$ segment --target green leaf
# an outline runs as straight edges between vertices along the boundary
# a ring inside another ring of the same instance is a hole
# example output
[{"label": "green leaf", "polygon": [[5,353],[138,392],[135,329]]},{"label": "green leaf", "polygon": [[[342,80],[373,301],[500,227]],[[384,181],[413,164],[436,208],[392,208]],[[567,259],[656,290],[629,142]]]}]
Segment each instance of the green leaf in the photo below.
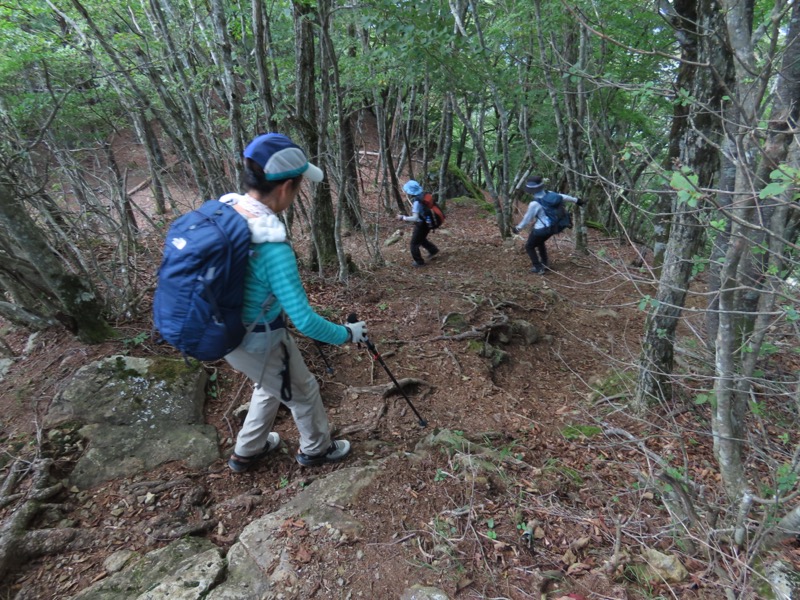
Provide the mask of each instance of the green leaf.
[{"label": "green leaf", "polygon": [[773,182],[766,185],[759,193],[759,199],[765,199],[769,197],[782,195],[784,193],[790,188],[792,182]]}]

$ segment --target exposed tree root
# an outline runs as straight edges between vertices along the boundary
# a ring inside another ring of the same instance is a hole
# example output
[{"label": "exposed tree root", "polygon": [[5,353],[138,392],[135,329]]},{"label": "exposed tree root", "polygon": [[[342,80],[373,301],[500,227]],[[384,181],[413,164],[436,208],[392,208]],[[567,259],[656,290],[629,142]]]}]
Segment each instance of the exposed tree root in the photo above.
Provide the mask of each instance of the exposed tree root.
[{"label": "exposed tree root", "polygon": [[431,341],[445,340],[448,341],[458,341],[467,339],[484,338],[490,335],[494,329],[505,327],[509,320],[508,316],[502,313],[496,312],[490,318],[489,322],[478,326],[472,326],[470,330],[453,335],[444,335],[431,338]]},{"label": "exposed tree root", "polygon": [[[50,484],[50,468],[54,462],[50,459],[39,459],[29,464],[19,460],[15,461],[3,483],[0,506],[6,506],[20,499],[20,505],[13,510],[0,526],[0,580],[6,580],[7,575],[26,562],[39,556],[81,549],[91,544],[96,538],[94,530],[85,530],[70,528],[28,530],[30,525],[41,511],[51,505],[46,502],[63,490],[62,483]],[[32,478],[30,489],[25,493],[17,493],[16,489],[29,473]]]}]

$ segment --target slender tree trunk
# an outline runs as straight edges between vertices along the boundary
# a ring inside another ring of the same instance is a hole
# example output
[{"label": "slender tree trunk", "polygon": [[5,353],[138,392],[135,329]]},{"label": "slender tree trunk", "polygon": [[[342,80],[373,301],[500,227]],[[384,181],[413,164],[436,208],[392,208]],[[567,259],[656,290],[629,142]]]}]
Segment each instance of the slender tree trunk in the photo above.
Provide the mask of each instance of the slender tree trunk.
[{"label": "slender tree trunk", "polygon": [[[243,129],[241,121],[240,96],[237,85],[237,80],[234,69],[231,43],[228,34],[228,25],[225,13],[225,3],[221,0],[211,0],[211,10],[217,48],[219,49],[222,68],[221,77],[228,105],[228,110],[230,137],[234,157],[241,157],[244,150],[243,139]],[[241,178],[241,160],[233,160],[234,180],[238,182]],[[221,195],[224,190],[218,190]]]},{"label": "slender tree trunk", "polygon": [[[312,163],[325,166],[320,159],[326,155],[326,139],[319,134],[328,126],[318,115],[316,96],[317,91],[315,83],[317,78],[315,60],[314,27],[317,17],[316,9],[303,2],[292,1],[295,32],[296,90],[295,98],[297,110],[295,121],[304,147]],[[321,268],[337,263],[337,253],[335,235],[335,218],[332,201],[330,184],[327,180],[314,186],[312,209],[311,209],[313,245],[312,249],[311,264]]]},{"label": "slender tree trunk", "polygon": [[438,176],[438,197],[443,208],[446,208],[449,166],[452,151],[453,117],[453,113],[450,96],[445,96],[442,101],[442,121],[438,146],[438,152],[441,161]]},{"label": "slender tree trunk", "polygon": [[263,0],[252,0],[252,16],[256,69],[258,77],[259,89],[258,95],[261,100],[265,123],[269,131],[277,131],[278,126],[275,116],[275,102],[267,64],[268,55],[267,48],[267,42],[269,34],[269,23],[264,13]]},{"label": "slender tree trunk", "polygon": [[[569,85],[569,79],[559,76],[575,66],[582,71],[587,71],[589,49],[587,34],[577,23],[558,38],[554,32],[550,33],[549,43],[547,43],[544,32],[549,30],[542,20],[540,0],[535,0],[534,8],[538,26],[537,30],[539,50],[542,63],[545,67],[543,75],[552,107],[558,135],[558,154],[567,167],[565,173],[569,188],[568,193],[578,196],[582,195],[579,179],[584,173],[583,162],[585,151],[583,139],[583,130],[586,118],[584,78],[578,78],[578,86]],[[586,231],[579,208],[576,219],[575,238],[576,250],[586,253]],[[547,47],[553,48],[562,47],[564,54],[563,58],[550,58]],[[558,82],[554,81],[552,70],[558,78]],[[563,89],[559,94],[559,83]]]}]

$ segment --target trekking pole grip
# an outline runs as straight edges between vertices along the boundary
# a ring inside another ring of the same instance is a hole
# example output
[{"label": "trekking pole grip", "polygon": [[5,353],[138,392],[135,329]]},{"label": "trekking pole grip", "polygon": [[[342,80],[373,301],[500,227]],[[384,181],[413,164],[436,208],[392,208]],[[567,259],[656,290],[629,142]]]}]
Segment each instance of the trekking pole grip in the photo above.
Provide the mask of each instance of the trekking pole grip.
[{"label": "trekking pole grip", "polygon": [[[353,312],[353,313],[348,314],[347,318],[345,322],[353,324],[358,322],[357,314]],[[370,351],[374,352],[374,347],[370,340],[369,340],[367,336],[363,336],[365,337],[365,343],[367,347]],[[360,343],[359,346],[360,348]]]}]

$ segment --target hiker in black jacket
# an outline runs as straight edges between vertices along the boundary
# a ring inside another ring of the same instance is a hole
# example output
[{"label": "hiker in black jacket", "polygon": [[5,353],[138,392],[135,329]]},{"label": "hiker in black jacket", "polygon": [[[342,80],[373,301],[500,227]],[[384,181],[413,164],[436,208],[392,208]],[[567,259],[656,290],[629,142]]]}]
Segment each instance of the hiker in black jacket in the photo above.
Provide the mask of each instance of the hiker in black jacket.
[{"label": "hiker in black jacket", "polygon": [[[530,272],[543,275],[549,267],[548,257],[545,242],[556,232],[540,201],[548,193],[555,193],[546,191],[541,177],[533,177],[526,182],[525,190],[533,195],[533,199],[529,204],[528,208],[521,222],[511,230],[515,233],[519,233],[523,228],[532,223],[533,225],[525,247],[532,264]],[[566,194],[557,194],[564,200],[575,203],[580,206],[584,203],[579,199]]]}]

